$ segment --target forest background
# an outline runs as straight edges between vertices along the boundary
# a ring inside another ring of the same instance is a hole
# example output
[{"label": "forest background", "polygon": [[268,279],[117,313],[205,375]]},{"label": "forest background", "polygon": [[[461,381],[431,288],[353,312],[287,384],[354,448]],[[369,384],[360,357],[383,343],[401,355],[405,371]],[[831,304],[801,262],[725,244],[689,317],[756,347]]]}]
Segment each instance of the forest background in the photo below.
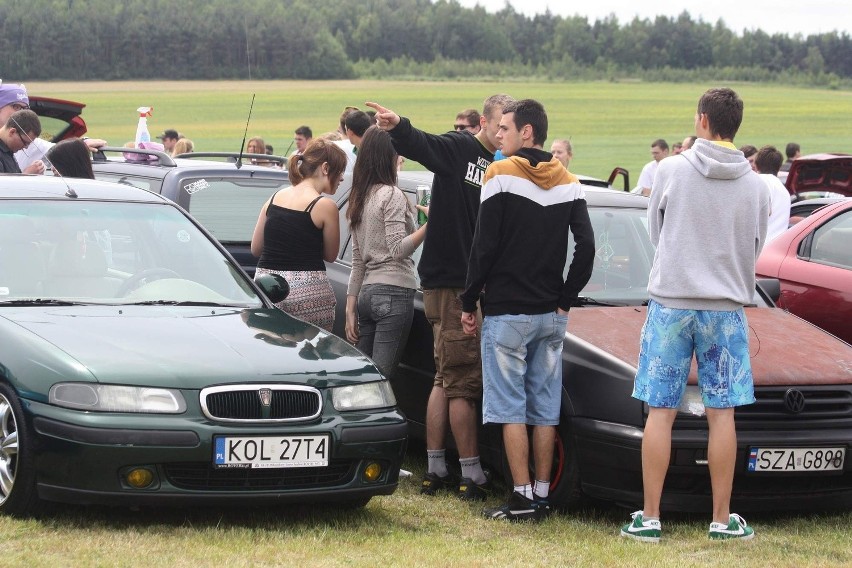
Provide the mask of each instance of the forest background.
[{"label": "forest background", "polygon": [[594,22],[583,16],[564,17],[548,13],[527,17],[509,6],[490,14],[483,7],[464,8],[454,0],[225,0],[0,0],[0,75],[7,80],[22,78],[31,80],[224,79],[460,79],[617,80],[629,78],[647,81],[693,82],[701,80],[774,82],[836,89],[852,87],[852,39],[846,31],[806,35],[768,34],[758,29],[735,33],[721,21],[713,23],[692,19],[686,10],[676,17],[636,18],[622,23],[615,14]]}]

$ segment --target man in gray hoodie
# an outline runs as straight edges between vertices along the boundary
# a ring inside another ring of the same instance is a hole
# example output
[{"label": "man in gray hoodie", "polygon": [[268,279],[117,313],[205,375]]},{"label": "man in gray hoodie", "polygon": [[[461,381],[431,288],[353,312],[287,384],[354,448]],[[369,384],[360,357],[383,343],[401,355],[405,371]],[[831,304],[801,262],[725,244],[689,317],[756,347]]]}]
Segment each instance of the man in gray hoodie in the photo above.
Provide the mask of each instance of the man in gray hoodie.
[{"label": "man in gray hoodie", "polygon": [[755,286],[755,263],[765,241],[770,203],[764,184],[732,141],[742,121],[743,102],[735,92],[727,88],[709,89],[700,99],[694,123],[698,139],[691,149],[660,162],[648,211],[649,228],[656,251],[648,286],[650,301],[642,333],[640,355],[633,395],[650,406],[642,443],[644,509],[633,514],[633,521],[622,528],[620,535],[648,542],[658,542],[661,536],[660,501],[671,452],[671,432],[685,388],[693,354],[698,362],[699,385],[709,425],[708,458],[713,496],[713,518],[708,535],[711,539],[749,540],[755,534],[742,518],[729,510],[737,447],[733,408],[755,402],[748,342],[748,329],[743,306],[752,302]]}]

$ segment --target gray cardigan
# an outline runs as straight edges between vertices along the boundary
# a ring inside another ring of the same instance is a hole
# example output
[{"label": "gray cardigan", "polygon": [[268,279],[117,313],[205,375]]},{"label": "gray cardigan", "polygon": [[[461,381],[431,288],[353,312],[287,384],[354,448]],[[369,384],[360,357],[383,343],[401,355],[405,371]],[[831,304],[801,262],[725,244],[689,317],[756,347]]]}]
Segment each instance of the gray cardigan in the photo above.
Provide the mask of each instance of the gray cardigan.
[{"label": "gray cardigan", "polygon": [[353,247],[352,268],[347,291],[348,295],[357,296],[362,286],[370,284],[386,284],[413,289],[417,289],[417,282],[415,268],[411,255],[417,247],[413,244],[411,235],[416,229],[414,212],[405,195],[399,188],[385,185],[372,189],[366,201],[359,225],[352,230]]}]

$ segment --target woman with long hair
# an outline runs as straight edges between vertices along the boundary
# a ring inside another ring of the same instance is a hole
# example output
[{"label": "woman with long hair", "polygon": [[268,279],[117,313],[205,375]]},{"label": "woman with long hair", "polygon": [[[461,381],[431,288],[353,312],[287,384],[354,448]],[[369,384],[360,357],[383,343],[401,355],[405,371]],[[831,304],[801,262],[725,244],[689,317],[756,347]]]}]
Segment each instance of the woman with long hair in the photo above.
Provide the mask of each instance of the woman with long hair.
[{"label": "woman with long hair", "polygon": [[397,158],[389,134],[372,125],[365,133],[360,145],[353,172],[353,179],[347,212],[353,243],[352,267],[347,294],[345,331],[347,339],[372,358],[382,373],[389,377],[398,365],[411,325],[414,310],[413,303],[417,282],[412,254],[425,238],[426,224],[416,229],[414,209],[397,184]]},{"label": "woman with long hair", "polygon": [[265,273],[276,273],[285,277],[290,287],[290,295],[276,306],[288,313],[330,331],[333,326],[336,302],[332,287],[326,273],[324,261],[331,262],[336,258],[339,246],[339,222],[337,205],[330,199],[323,199],[324,195],[334,195],[341,181],[346,164],[345,153],[334,144],[321,139],[314,139],[306,148],[303,154],[291,156],[289,160],[289,175],[292,186],[279,190],[262,206],[252,238],[251,253],[259,258],[255,277]]},{"label": "woman with long hair", "polygon": [[48,151],[46,156],[54,171],[63,177],[74,178],[95,179],[91,162],[92,155],[91,151],[83,140],[79,138],[74,138],[60,141]]}]

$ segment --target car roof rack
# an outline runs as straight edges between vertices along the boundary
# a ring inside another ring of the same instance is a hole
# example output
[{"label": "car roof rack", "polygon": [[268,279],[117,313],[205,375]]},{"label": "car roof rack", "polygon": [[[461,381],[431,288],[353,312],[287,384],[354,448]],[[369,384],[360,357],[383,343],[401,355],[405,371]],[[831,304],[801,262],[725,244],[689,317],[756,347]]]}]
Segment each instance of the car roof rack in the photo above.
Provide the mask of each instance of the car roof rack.
[{"label": "car roof rack", "polygon": [[251,160],[252,159],[263,161],[273,162],[283,166],[287,163],[288,159],[287,157],[268,154],[245,153],[223,152],[191,152],[175,155],[174,158],[189,159],[214,158],[228,158],[228,161],[235,163],[240,157]]},{"label": "car roof rack", "polygon": [[[176,167],[177,165],[172,158],[166,153],[161,151],[149,149],[104,146],[97,149],[93,154],[93,161],[98,162],[107,162],[106,153],[120,153],[124,154],[126,159],[128,154],[152,157],[157,158],[157,165],[172,167]],[[149,162],[143,159],[135,160],[131,159],[127,162],[143,164],[153,163],[154,159]]]}]

